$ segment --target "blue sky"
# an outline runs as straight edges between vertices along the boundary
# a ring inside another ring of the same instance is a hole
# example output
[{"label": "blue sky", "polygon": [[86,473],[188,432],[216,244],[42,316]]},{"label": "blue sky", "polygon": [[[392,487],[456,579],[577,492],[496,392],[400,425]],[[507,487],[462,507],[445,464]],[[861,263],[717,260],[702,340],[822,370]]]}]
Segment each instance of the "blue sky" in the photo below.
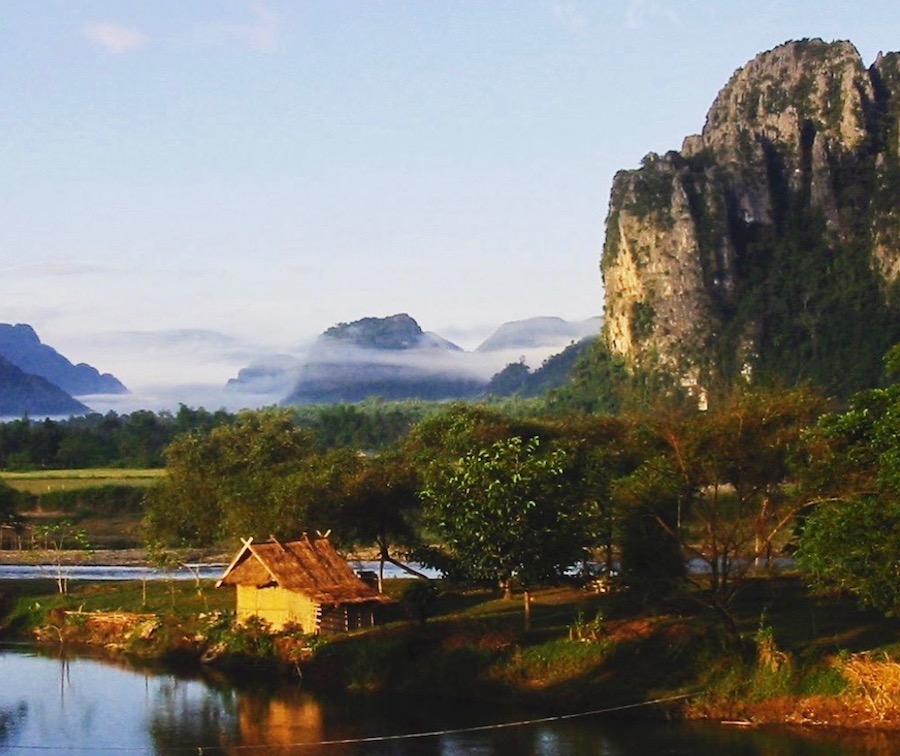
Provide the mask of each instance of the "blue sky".
[{"label": "blue sky", "polygon": [[257,355],[298,351],[321,331],[339,321],[408,312],[424,327],[472,349],[501,322],[548,314],[579,321],[602,312],[602,286],[598,268],[610,183],[617,169],[635,167],[646,152],[679,149],[683,136],[701,131],[708,107],[734,70],[762,51],[794,38],[850,39],[869,65],[879,50],[900,49],[900,11],[894,2],[734,2],[694,0],[260,0],[39,0],[5,0],[0,6],[0,265],[3,295],[0,322],[25,322],[73,361],[88,361],[136,389],[190,383],[221,384]]}]

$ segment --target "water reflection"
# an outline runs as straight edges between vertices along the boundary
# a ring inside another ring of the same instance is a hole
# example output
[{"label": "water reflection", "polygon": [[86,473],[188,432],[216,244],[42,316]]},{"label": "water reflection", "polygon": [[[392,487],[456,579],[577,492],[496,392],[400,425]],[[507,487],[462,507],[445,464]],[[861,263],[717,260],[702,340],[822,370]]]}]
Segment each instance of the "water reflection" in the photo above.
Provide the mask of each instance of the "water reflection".
[{"label": "water reflection", "polygon": [[217,690],[197,680],[188,680],[98,662],[90,659],[42,656],[32,652],[0,650],[0,712],[25,712],[14,719],[13,725],[0,728],[0,753],[9,748],[91,752],[138,749],[158,753],[183,753],[186,743],[194,748],[238,742],[239,732],[232,692]]},{"label": "water reflection", "polygon": [[183,754],[188,744],[193,748],[203,749],[203,753],[227,753],[223,746],[240,743],[240,730],[236,714],[237,707],[234,692],[230,690],[219,690],[201,685],[194,681],[166,677],[153,679],[156,684],[150,702],[147,726],[148,733],[156,754]]},{"label": "water reflection", "polygon": [[[33,651],[0,649],[0,753],[34,750],[92,753],[128,751],[161,754],[306,754],[336,756],[568,756],[599,754],[606,756],[725,753],[737,756],[846,756],[853,753],[883,756],[895,752],[891,736],[884,733],[845,733],[767,729],[744,730],[701,723],[675,724],[615,720],[598,716],[493,728],[488,725],[529,717],[497,702],[489,706],[475,703],[447,705],[390,697],[349,698],[316,696],[296,685],[233,687],[218,680],[198,680],[79,658],[42,656]],[[422,737],[390,737],[437,731],[443,732]]]},{"label": "water reflection", "polygon": [[11,740],[18,730],[22,728],[28,715],[28,705],[26,701],[22,700],[15,704],[6,706],[0,707],[0,748],[5,743]]},{"label": "water reflection", "polygon": [[243,745],[273,745],[284,746],[300,743],[316,743],[327,739],[324,710],[321,704],[309,693],[295,689],[285,689],[274,695],[267,691],[246,692],[240,699],[238,720],[240,725],[241,741]]}]

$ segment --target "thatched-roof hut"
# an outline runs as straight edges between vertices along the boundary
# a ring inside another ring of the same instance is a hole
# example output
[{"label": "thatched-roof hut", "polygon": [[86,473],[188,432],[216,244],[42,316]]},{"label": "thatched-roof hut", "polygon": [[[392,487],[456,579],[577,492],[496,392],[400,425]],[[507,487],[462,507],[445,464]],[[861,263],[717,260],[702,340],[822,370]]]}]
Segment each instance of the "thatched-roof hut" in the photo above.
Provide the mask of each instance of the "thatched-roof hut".
[{"label": "thatched-roof hut", "polygon": [[268,542],[254,543],[252,539],[244,540],[244,544],[216,585],[236,585],[236,610],[239,621],[255,616],[265,620],[276,630],[290,624],[299,625],[305,633],[342,632],[375,624],[375,610],[377,606],[392,601],[361,580],[326,538],[309,539],[305,534],[299,541],[281,543],[274,538]]}]

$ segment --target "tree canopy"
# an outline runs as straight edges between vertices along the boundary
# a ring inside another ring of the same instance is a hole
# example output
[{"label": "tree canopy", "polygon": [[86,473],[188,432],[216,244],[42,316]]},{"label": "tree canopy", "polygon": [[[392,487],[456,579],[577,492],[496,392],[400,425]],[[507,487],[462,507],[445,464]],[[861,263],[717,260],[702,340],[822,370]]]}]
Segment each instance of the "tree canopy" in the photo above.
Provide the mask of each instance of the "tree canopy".
[{"label": "tree canopy", "polygon": [[526,439],[515,436],[469,451],[454,463],[434,471],[427,481],[423,493],[427,500],[429,519],[451,552],[460,571],[471,578],[495,582],[508,588],[513,577],[525,584],[558,575],[581,557],[588,542],[584,526],[584,511],[577,500],[567,493],[563,485],[565,469],[570,459],[564,450],[542,445],[537,437]]},{"label": "tree canopy", "polygon": [[[806,494],[813,507],[803,527],[797,561],[809,575],[814,587],[842,589],[858,597],[861,602],[888,614],[900,614],[900,454],[900,382],[890,386],[856,394],[845,411],[824,415],[808,434],[810,456],[804,481]],[[896,348],[887,354],[889,367],[897,353]]]}]

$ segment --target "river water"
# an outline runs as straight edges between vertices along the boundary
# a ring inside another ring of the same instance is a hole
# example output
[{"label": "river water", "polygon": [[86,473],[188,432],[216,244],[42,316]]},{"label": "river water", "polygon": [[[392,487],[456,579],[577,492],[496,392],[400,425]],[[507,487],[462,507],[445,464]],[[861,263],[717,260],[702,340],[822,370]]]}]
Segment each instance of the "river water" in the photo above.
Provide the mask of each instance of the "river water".
[{"label": "river water", "polygon": [[[112,581],[127,580],[161,580],[165,579],[188,580],[199,578],[206,580],[216,580],[221,577],[227,565],[206,563],[180,567],[174,570],[166,571],[147,566],[66,565],[59,566],[50,564],[0,564],[0,579],[55,579],[59,573],[68,580]],[[353,560],[349,562],[352,569],[376,572],[380,569],[378,561]],[[409,573],[390,563],[385,563],[384,568],[384,578],[402,578],[409,577]],[[437,572],[412,562],[411,567],[431,577],[439,576]]]},{"label": "river water", "polygon": [[710,724],[678,724],[631,719],[622,721],[606,713],[560,720],[513,724],[536,716],[501,705],[445,705],[383,697],[360,699],[318,697],[298,684],[237,686],[217,678],[200,679],[86,658],[70,658],[28,647],[0,647],[0,754],[58,753],[103,754],[312,754],[316,756],[463,756],[534,756],[723,754],[797,756],[895,753],[891,736],[735,728]]}]

